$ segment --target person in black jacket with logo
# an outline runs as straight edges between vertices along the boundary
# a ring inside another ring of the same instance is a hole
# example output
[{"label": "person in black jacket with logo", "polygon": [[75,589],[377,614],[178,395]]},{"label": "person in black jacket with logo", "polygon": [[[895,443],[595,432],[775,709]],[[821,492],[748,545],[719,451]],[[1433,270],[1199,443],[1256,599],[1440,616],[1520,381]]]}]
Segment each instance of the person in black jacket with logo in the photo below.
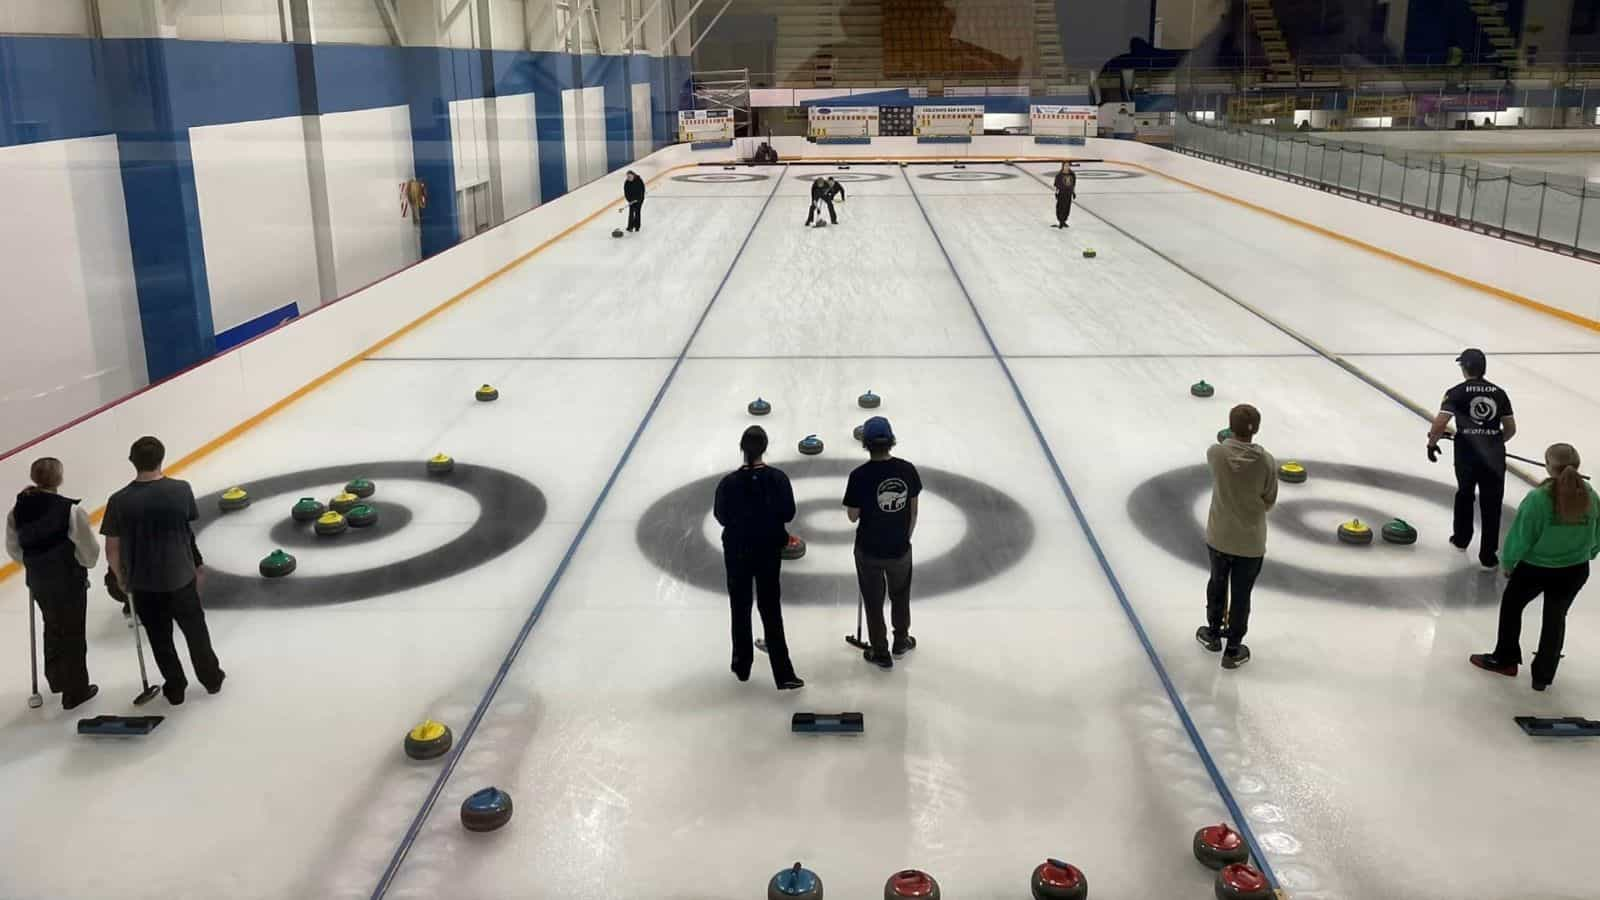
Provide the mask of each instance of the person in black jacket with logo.
[{"label": "person in black jacket with logo", "polygon": [[628,222],[626,230],[632,232],[638,232],[641,227],[641,220],[642,206],[645,200],[646,188],[643,179],[635,172],[631,170],[626,175],[624,186],[624,195],[628,208]]},{"label": "person in black jacket with logo", "polygon": [[43,661],[46,678],[52,692],[62,694],[62,708],[71,710],[97,695],[98,687],[90,682],[87,669],[85,628],[89,569],[98,563],[100,550],[88,517],[78,501],[60,496],[58,490],[64,479],[64,467],[58,459],[46,457],[33,462],[30,473],[32,485],[20,493],[6,520],[5,542],[9,555],[24,567],[27,586],[43,617]]},{"label": "person in black jacket with logo", "polygon": [[1055,227],[1062,229],[1067,229],[1073,201],[1076,195],[1076,187],[1077,175],[1071,168],[1069,162],[1063,162],[1060,170],[1054,178],[1054,189],[1056,193],[1056,216],[1058,223]]},{"label": "person in black jacket with logo", "polygon": [[1454,506],[1453,532],[1449,543],[1461,552],[1469,548],[1474,534],[1474,502],[1476,498],[1482,525],[1478,557],[1483,570],[1494,571],[1499,564],[1500,523],[1507,466],[1505,445],[1517,432],[1510,398],[1502,388],[1485,380],[1486,356],[1481,349],[1468,348],[1456,358],[1465,380],[1447,391],[1428,434],[1428,455],[1431,462],[1438,456],[1437,442],[1447,434],[1449,421],[1455,419],[1454,466],[1458,486]]},{"label": "person in black jacket with logo", "polygon": [[722,537],[732,620],[732,671],[741,682],[749,679],[754,657],[751,611],[754,582],[754,603],[759,611],[774,680],[779,691],[803,688],[804,681],[796,676],[788,652],[782,620],[780,578],[781,553],[789,538],[786,527],[797,512],[790,480],[781,470],[767,466],[762,459],[769,443],[764,429],[752,425],[744,433],[739,444],[746,464],[722,479],[715,492],[714,517],[723,527]]}]

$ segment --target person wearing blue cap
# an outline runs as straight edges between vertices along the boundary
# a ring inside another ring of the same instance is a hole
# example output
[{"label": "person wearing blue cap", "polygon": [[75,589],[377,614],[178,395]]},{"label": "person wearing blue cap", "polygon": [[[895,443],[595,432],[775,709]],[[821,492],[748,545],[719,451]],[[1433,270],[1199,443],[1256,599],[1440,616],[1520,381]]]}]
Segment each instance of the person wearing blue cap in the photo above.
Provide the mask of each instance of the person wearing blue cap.
[{"label": "person wearing blue cap", "polygon": [[[910,598],[913,568],[911,539],[917,522],[918,498],[923,487],[916,466],[891,454],[896,442],[889,420],[877,415],[864,422],[862,441],[871,458],[850,473],[843,501],[849,520],[857,525],[854,547],[855,563],[869,636],[869,647],[864,652],[864,659],[884,669],[892,669],[894,657],[901,657],[916,647],[917,642],[910,634]],[[884,619],[883,606],[886,593],[890,602],[895,641],[890,646]]]},{"label": "person wearing blue cap", "polygon": [[1463,552],[1470,547],[1474,532],[1473,506],[1476,499],[1482,522],[1479,557],[1483,569],[1493,571],[1499,566],[1500,524],[1506,468],[1506,444],[1517,432],[1510,398],[1502,388],[1486,380],[1486,356],[1482,350],[1470,347],[1455,358],[1466,380],[1448,390],[1428,432],[1428,460],[1437,461],[1439,440],[1448,434],[1447,425],[1455,419],[1454,467],[1458,488],[1455,496],[1453,532],[1449,543]]}]

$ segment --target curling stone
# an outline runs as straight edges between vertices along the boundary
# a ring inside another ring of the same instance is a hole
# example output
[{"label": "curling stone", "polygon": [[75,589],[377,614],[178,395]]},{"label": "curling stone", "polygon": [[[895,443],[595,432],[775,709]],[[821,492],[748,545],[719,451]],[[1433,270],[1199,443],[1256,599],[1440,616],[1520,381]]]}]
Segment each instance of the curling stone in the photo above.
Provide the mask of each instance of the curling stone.
[{"label": "curling stone", "polygon": [[797,560],[805,556],[807,548],[805,541],[797,536],[791,535],[780,554],[783,560]]},{"label": "curling stone", "polygon": [[888,879],[884,888],[884,900],[904,900],[904,898],[921,898],[921,900],[940,900],[940,889],[936,880],[928,873],[913,869],[898,871]]},{"label": "curling stone", "polygon": [[1202,379],[1191,386],[1190,391],[1191,395],[1200,398],[1211,398],[1214,394],[1214,387]]},{"label": "curling stone", "polygon": [[1337,534],[1339,542],[1354,545],[1369,545],[1372,541],[1372,533],[1369,527],[1358,519],[1353,519],[1348,522],[1340,524]]},{"label": "curling stone", "polygon": [[1294,461],[1290,461],[1279,465],[1278,476],[1282,482],[1294,484],[1304,483],[1308,479],[1307,471],[1303,465]]},{"label": "curling stone", "polygon": [[856,425],[852,432],[853,437],[856,442],[861,443],[864,439],[864,425]]},{"label": "curling stone", "polygon": [[430,719],[422,722],[407,733],[403,743],[404,752],[408,758],[421,761],[430,760],[443,756],[450,750],[453,744],[453,734],[448,726]]},{"label": "curling stone", "polygon": [[311,497],[305,497],[296,502],[291,511],[293,521],[301,523],[313,521],[320,517],[326,510],[324,504]]},{"label": "curling stone", "polygon": [[801,454],[806,455],[817,455],[823,452],[824,445],[821,439],[815,434],[809,434],[798,443],[798,449]]},{"label": "curling stone", "polygon": [[355,495],[357,498],[364,499],[371,497],[375,492],[375,485],[372,481],[362,478],[358,478],[352,480],[345,485],[345,492]]},{"label": "curling stone", "polygon": [[509,822],[513,811],[511,795],[493,786],[482,789],[468,796],[463,802],[460,809],[461,822],[468,831],[479,832],[489,832],[499,829]]},{"label": "curling stone", "polygon": [[858,407],[865,409],[877,409],[881,404],[881,397],[869,390],[858,397]]},{"label": "curling stone", "polygon": [[968,167],[964,164],[958,163],[954,164],[954,168],[960,170],[965,169]]},{"label": "curling stone", "polygon": [[322,536],[332,536],[340,534],[347,530],[348,524],[344,516],[336,511],[328,511],[319,517],[316,521],[314,528],[316,534]]},{"label": "curling stone", "polygon": [[479,386],[475,393],[475,399],[480,402],[491,402],[499,398],[499,391],[495,388],[487,384]]},{"label": "curling stone", "polygon": [[1218,900],[1271,900],[1273,892],[1267,880],[1261,872],[1250,865],[1239,863],[1225,866],[1219,871],[1215,885],[1215,895]]},{"label": "curling stone", "polygon": [[610,235],[614,238],[622,238],[624,235],[624,231],[621,229],[613,229]]},{"label": "curling stone", "polygon": [[268,578],[278,578],[286,576],[294,572],[297,564],[295,557],[278,548],[260,561],[258,569],[261,576]]},{"label": "curling stone", "polygon": [[1411,545],[1417,541],[1418,533],[1416,529],[1404,520],[1396,518],[1385,524],[1381,530],[1382,539],[1386,542],[1401,545]]},{"label": "curling stone", "polygon": [[1222,443],[1233,436],[1233,434],[1230,428],[1225,428],[1218,431],[1216,437],[1217,443]]},{"label": "curling stone", "polygon": [[1049,859],[1034,869],[1031,880],[1031,889],[1033,900],[1086,900],[1088,893],[1087,880],[1081,870],[1071,864],[1055,859]]},{"label": "curling stone", "polygon": [[376,508],[367,504],[359,504],[349,509],[345,516],[350,527],[357,528],[363,528],[372,526],[377,522],[378,516]]},{"label": "curling stone", "polygon": [[329,510],[344,515],[351,509],[360,504],[360,498],[355,494],[348,492],[341,492],[333,497],[329,504]]},{"label": "curling stone", "polygon": [[219,499],[219,507],[221,511],[226,512],[241,510],[249,506],[251,500],[247,491],[240,487],[232,487],[224,492]]},{"label": "curling stone", "polygon": [[818,228],[822,228],[827,226],[828,224],[827,220],[818,218],[815,222],[814,227]]},{"label": "curling stone", "polygon": [[1225,823],[1200,828],[1195,834],[1193,840],[1193,851],[1195,858],[1208,867],[1214,869],[1220,869],[1229,864],[1246,862],[1249,857],[1249,850],[1241,835]]},{"label": "curling stone", "polygon": [[783,870],[775,874],[769,882],[767,893],[768,900],[823,900],[824,894],[822,880],[814,873],[797,861],[792,868]]},{"label": "curling stone", "polygon": [[427,473],[435,475],[441,475],[450,473],[453,469],[455,464],[453,458],[441,452],[430,458],[427,462]]},{"label": "curling stone", "polygon": [[1082,254],[1083,258],[1092,259],[1097,257],[1097,251],[1093,249],[1083,249]]},{"label": "curling stone", "polygon": [[747,412],[753,416],[764,416],[769,414],[772,408],[770,403],[759,397],[747,405]]}]

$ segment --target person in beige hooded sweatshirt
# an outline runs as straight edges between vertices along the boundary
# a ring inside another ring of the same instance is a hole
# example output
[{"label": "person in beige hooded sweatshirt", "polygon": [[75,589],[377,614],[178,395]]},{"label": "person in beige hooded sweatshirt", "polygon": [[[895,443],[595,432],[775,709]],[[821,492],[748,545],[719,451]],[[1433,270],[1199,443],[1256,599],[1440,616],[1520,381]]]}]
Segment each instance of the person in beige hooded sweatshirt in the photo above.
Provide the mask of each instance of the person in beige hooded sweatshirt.
[{"label": "person in beige hooded sweatshirt", "polygon": [[1252,406],[1243,404],[1233,407],[1228,417],[1231,436],[1207,450],[1207,462],[1213,477],[1213,492],[1207,523],[1206,536],[1211,572],[1207,588],[1207,624],[1198,629],[1195,638],[1211,652],[1223,650],[1222,667],[1233,670],[1250,659],[1250,650],[1242,643],[1248,627],[1253,587],[1263,565],[1266,543],[1266,515],[1277,501],[1277,464],[1269,452],[1252,441],[1260,428],[1260,412]]}]

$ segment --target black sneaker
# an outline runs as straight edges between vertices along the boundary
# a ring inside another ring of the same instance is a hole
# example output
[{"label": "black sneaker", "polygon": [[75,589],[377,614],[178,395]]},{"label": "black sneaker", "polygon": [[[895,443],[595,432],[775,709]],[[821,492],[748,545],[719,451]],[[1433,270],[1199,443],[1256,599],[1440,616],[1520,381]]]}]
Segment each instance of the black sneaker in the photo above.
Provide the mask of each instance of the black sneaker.
[{"label": "black sneaker", "polygon": [[175,687],[163,686],[162,692],[170,705],[174,706],[183,705],[185,698],[186,686],[179,686]]},{"label": "black sneaker", "polygon": [[1221,635],[1207,625],[1198,628],[1195,634],[1196,640],[1207,650],[1211,652],[1219,652],[1223,649]]},{"label": "black sneaker", "polygon": [[889,653],[877,651],[869,648],[863,652],[863,659],[885,670],[892,669],[894,664],[892,656]]},{"label": "black sneaker", "polygon": [[1231,670],[1236,669],[1248,662],[1251,658],[1250,649],[1246,646],[1242,644],[1229,648],[1223,653],[1221,664],[1222,668]]},{"label": "black sneaker", "polygon": [[796,690],[803,688],[806,683],[800,678],[796,676],[781,682],[777,685],[777,689],[781,691]]},{"label": "black sneaker", "polygon": [[736,663],[730,666],[730,670],[736,677],[739,682],[747,682],[750,677],[750,669],[741,670]]},{"label": "black sneaker", "polygon": [[1540,692],[1544,691],[1549,687],[1550,682],[1533,681],[1532,686],[1533,690]]},{"label": "black sneaker", "polygon": [[70,711],[93,699],[99,692],[98,686],[94,684],[89,684],[84,693],[80,696],[70,699],[63,695],[63,709]]},{"label": "black sneaker", "polygon": [[894,641],[891,652],[893,657],[898,658],[902,657],[916,648],[917,644],[915,637],[907,635],[902,639],[898,638]]},{"label": "black sneaker", "polygon": [[226,672],[219,670],[217,679],[214,684],[205,684],[204,687],[208,694],[215,695],[221,691],[223,683],[226,678]]},{"label": "black sneaker", "polygon": [[1480,557],[1480,565],[1483,570],[1491,572],[1496,571],[1499,567],[1499,559],[1497,555],[1492,554],[1486,557]]},{"label": "black sneaker", "polygon": [[1470,538],[1465,542],[1459,542],[1454,535],[1449,538],[1449,545],[1456,550],[1464,552],[1469,548],[1471,542]]}]

